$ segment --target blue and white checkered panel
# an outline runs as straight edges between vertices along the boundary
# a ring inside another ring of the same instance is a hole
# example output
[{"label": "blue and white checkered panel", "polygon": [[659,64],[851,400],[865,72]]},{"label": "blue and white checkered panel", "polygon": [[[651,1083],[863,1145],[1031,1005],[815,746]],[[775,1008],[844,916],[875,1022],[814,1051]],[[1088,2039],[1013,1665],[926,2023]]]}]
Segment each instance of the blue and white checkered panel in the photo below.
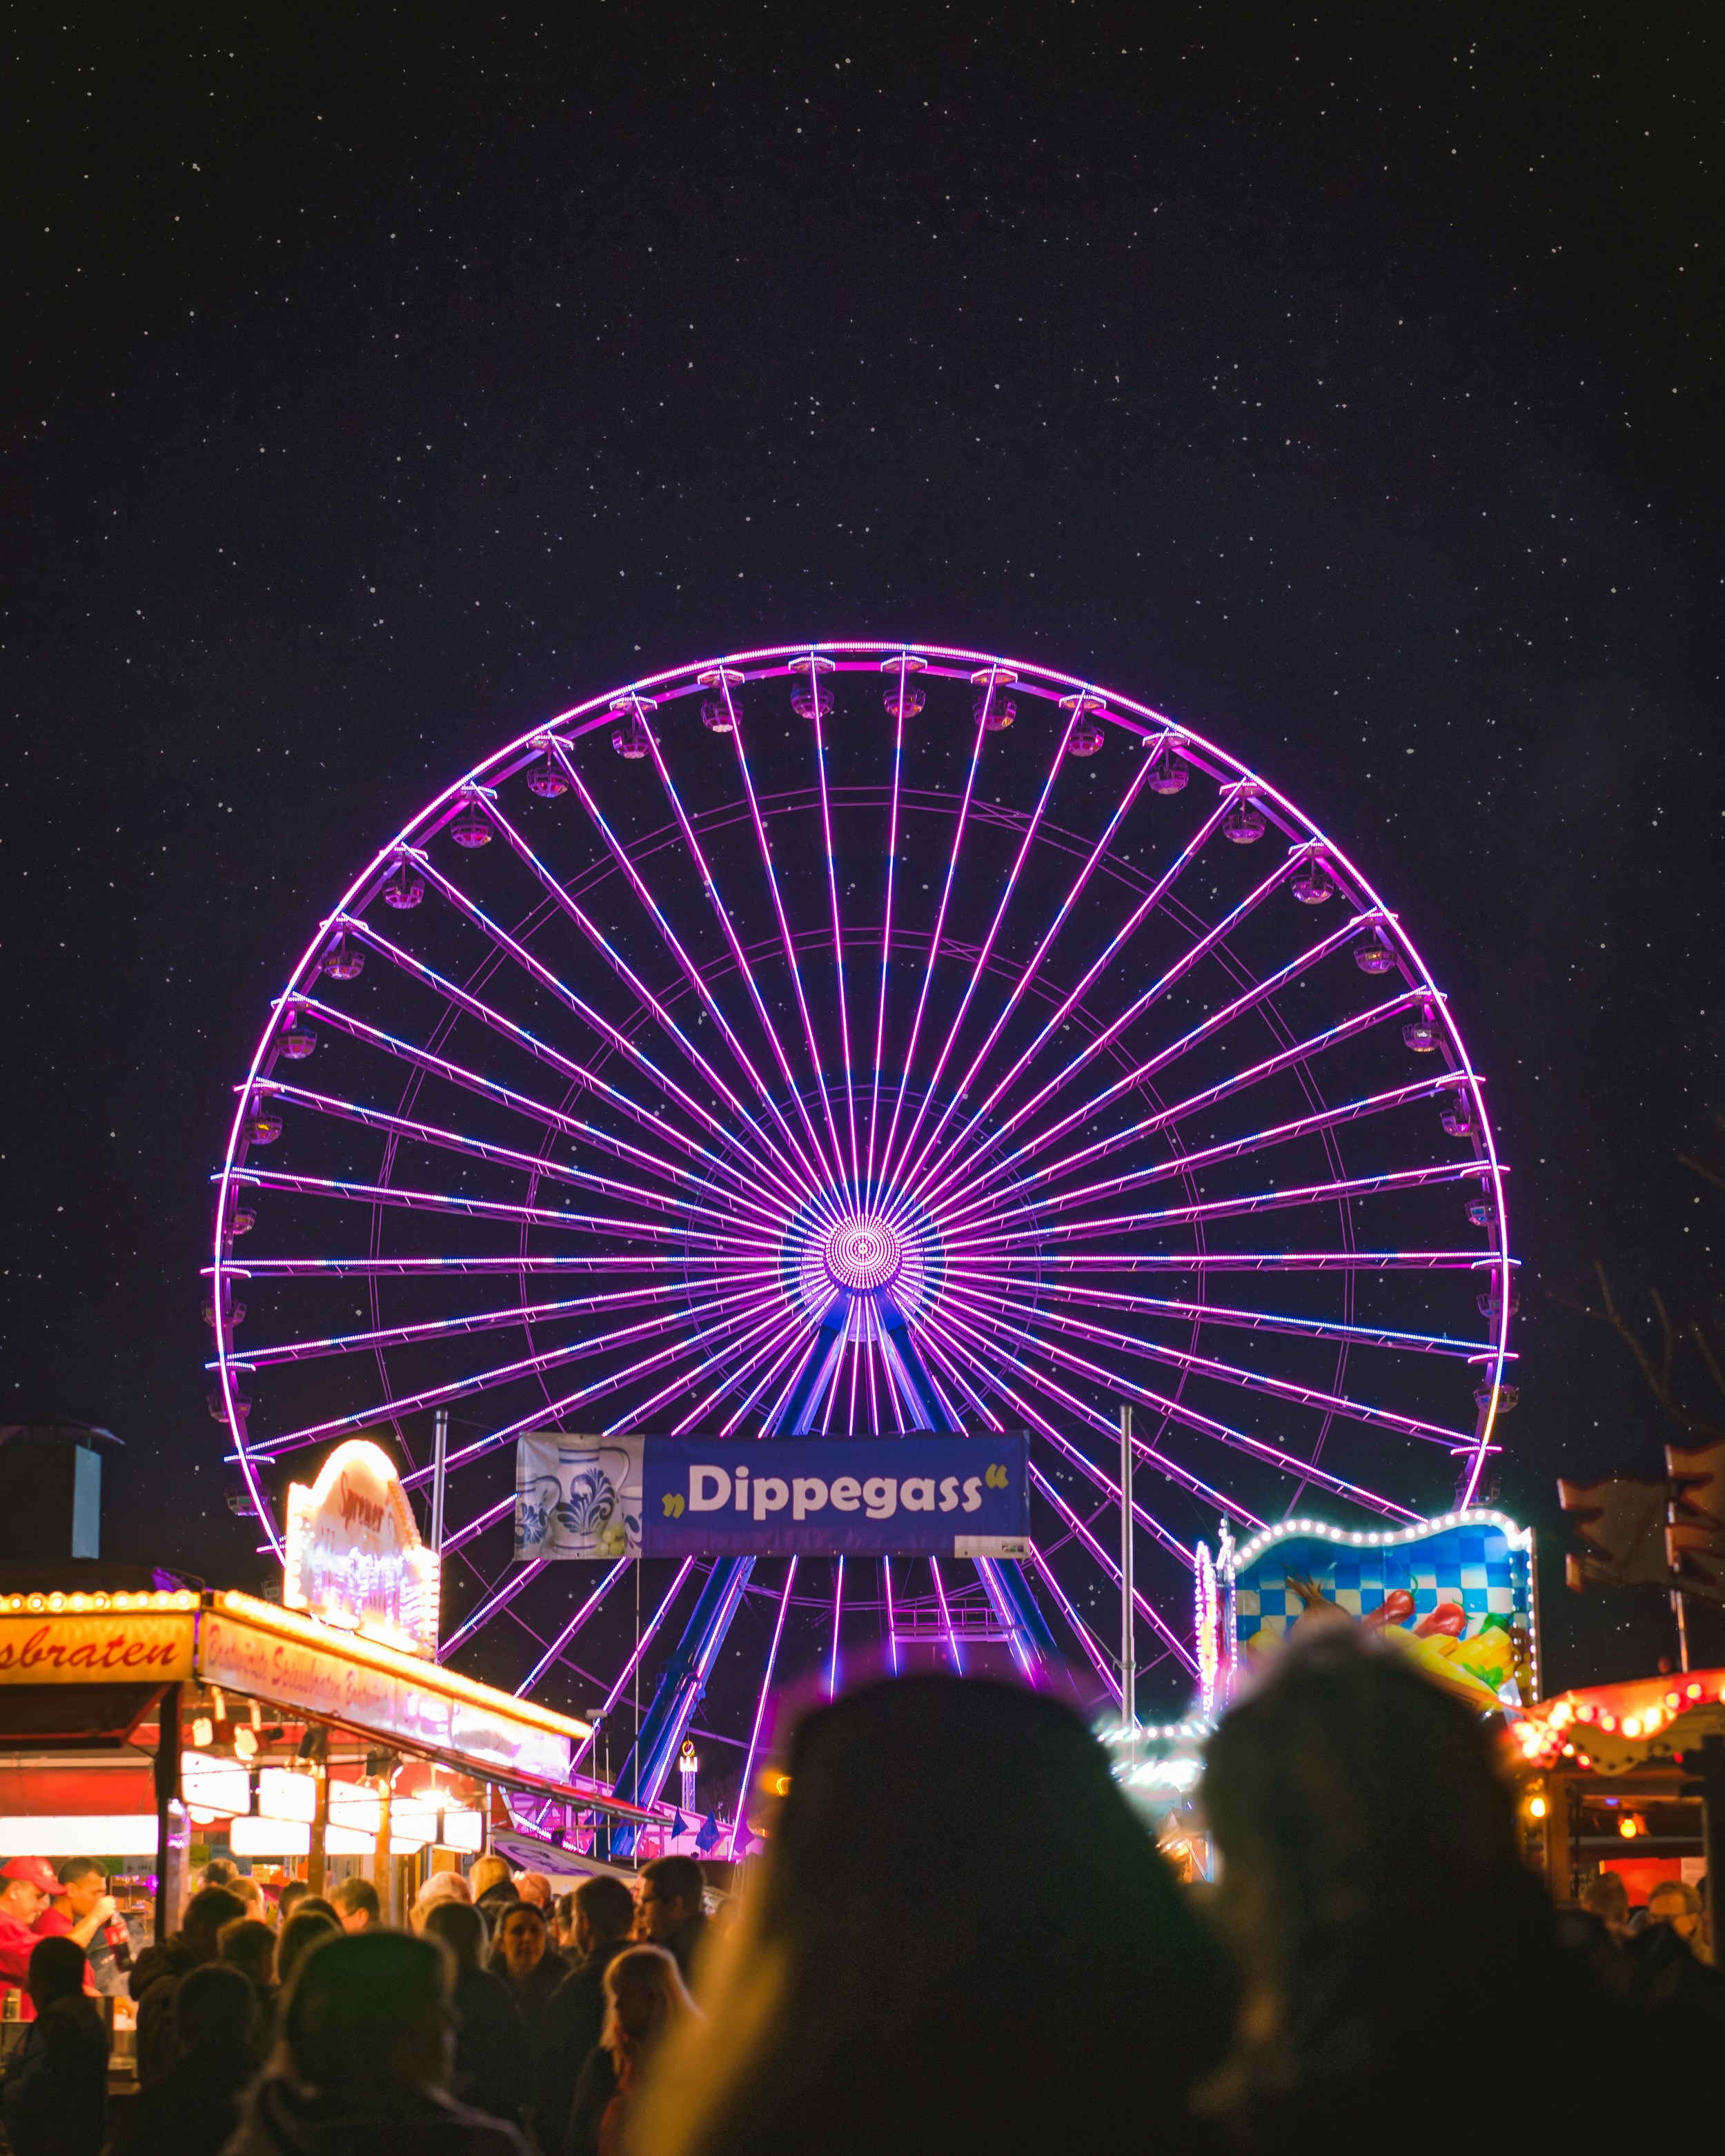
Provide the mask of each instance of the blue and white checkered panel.
[{"label": "blue and white checkered panel", "polygon": [[1425,1541],[1387,1548],[1343,1545],[1296,1536],[1271,1548],[1240,1577],[1237,1585],[1237,1634],[1242,1644],[1260,1630],[1283,1633],[1307,1606],[1290,1582],[1291,1575],[1315,1583],[1326,1598],[1357,1619],[1368,1615],[1395,1589],[1412,1594],[1414,1624],[1444,1602],[1459,1602],[1468,1614],[1470,1633],[1486,1614],[1517,1615],[1527,1609],[1527,1564],[1524,1554],[1512,1550],[1502,1530],[1486,1525],[1440,1531]]}]

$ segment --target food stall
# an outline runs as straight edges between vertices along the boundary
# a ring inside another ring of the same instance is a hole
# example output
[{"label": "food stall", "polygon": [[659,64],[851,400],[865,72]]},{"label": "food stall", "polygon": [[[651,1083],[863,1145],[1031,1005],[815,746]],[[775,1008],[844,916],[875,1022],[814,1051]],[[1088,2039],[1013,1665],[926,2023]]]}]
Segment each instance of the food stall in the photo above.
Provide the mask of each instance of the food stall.
[{"label": "food stall", "polygon": [[580,1770],[593,1736],[587,1724],[449,1671],[437,1660],[437,1555],[423,1548],[395,1468],[379,1446],[356,1439],[335,1448],[313,1486],[292,1491],[281,1604],[234,1590],[105,1585],[100,1568],[65,1565],[66,1582],[0,1592],[0,1852],[49,1857],[95,1854],[150,1890],[157,1936],[177,1924],[194,1847],[285,1868],[321,1889],[334,1871],[365,1868],[398,1922],[424,1871],[465,1861],[487,1845],[492,1823],[507,1824],[503,1795],[554,1803],[568,1819],[657,1821],[658,1812],[621,1802]]},{"label": "food stall", "polygon": [[1642,1902],[1661,1880],[1697,1884],[1708,1876],[1710,1851],[1725,1845],[1725,1670],[1683,1671],[1571,1691],[1537,1702],[1512,1724],[1506,1738],[1519,1786],[1523,1818],[1556,1897],[1577,1899],[1601,1871],[1622,1874],[1632,1903]]}]

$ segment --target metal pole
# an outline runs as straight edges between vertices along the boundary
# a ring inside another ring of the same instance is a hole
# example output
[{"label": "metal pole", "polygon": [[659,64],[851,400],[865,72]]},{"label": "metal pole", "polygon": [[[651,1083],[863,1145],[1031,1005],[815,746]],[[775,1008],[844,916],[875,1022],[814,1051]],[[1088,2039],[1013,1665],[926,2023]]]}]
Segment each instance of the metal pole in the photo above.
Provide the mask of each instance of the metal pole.
[{"label": "metal pole", "polygon": [[434,1471],[432,1488],[430,1543],[433,1549],[440,1553],[444,1539],[446,1463],[449,1416],[448,1408],[439,1408],[435,1411],[434,1423]]},{"label": "metal pole", "polygon": [[1128,1403],[1120,1405],[1122,1511],[1122,1719],[1124,1731],[1136,1732],[1135,1675],[1136,1671],[1133,1568],[1132,1455],[1132,1409]]},{"label": "metal pole", "polygon": [[1691,1666],[1685,1597],[1681,1589],[1671,1593],[1671,1601],[1676,1616],[1680,1657],[1680,1669],[1686,1673]]}]

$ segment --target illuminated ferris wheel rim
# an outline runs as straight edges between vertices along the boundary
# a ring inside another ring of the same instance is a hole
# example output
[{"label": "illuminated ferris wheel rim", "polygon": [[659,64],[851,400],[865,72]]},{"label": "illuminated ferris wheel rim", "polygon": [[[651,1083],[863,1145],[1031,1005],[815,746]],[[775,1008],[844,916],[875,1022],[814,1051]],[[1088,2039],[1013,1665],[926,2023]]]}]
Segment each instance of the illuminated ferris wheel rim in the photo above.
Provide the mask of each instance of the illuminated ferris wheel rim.
[{"label": "illuminated ferris wheel rim", "polygon": [[[716,680],[739,690],[751,681],[802,672],[812,683],[829,670],[1009,685],[1014,697],[1037,697],[1155,747],[1174,746],[1183,760],[1238,796],[1245,796],[1291,839],[1291,855],[1310,849],[1335,862],[1364,902],[1358,917],[1393,927],[1399,952],[1447,1046],[1452,1076],[1471,1096],[1478,1154],[1468,1169],[1487,1184],[1497,1225],[1497,1249],[1480,1254],[1479,1270],[1492,1277],[1491,1339],[1482,1373],[1487,1398],[1466,1461],[1464,1502],[1472,1497],[1493,1445],[1513,1301],[1503,1177],[1478,1080],[1443,996],[1402,925],[1348,855],[1279,789],[1205,736],[1132,697],[1061,671],[989,652],[888,639],[788,644],[739,651],[648,675],[533,724],[458,778],[381,847],[317,929],[278,1001],[239,1091],[218,1198],[217,1294],[224,1267],[243,1274],[245,1265],[224,1255],[219,1227],[245,1173],[243,1126],[250,1104],[280,1086],[265,1071],[286,1007],[305,997],[331,937],[374,897],[382,881],[404,858],[424,861],[424,844],[475,800],[542,756],[552,741],[571,745],[596,731],[627,723],[662,725],[662,715],[680,699],[710,692]],[[862,1290],[904,1277],[917,1241],[917,1224],[896,1214],[891,1194],[877,1202],[864,1193],[850,1209],[833,1207],[811,1240],[812,1262],[829,1284]],[[216,1366],[243,1476],[273,1545],[280,1546],[269,1496],[235,1405],[234,1373],[250,1366],[219,1332]],[[813,806],[809,788],[761,795],[760,811],[769,817]],[[675,822],[636,841],[631,851],[643,859],[679,839]],[[701,830],[747,813],[736,803],[689,814]],[[873,1240],[867,1252],[846,1249],[846,1222],[865,1222]],[[905,805],[943,806],[947,797],[906,787]],[[618,872],[602,858],[571,882],[597,881]],[[818,947],[823,931],[806,929],[802,940]],[[869,1276],[884,1266],[890,1279],[874,1283]],[[1052,822],[1041,835],[1058,839]],[[868,796],[883,788],[850,788]]]}]

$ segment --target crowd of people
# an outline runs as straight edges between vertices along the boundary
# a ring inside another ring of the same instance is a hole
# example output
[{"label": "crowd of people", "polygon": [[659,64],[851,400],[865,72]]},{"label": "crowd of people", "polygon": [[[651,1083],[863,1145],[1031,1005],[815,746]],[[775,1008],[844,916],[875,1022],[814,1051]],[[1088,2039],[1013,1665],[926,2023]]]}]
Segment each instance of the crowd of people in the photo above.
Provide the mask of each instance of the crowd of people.
[{"label": "crowd of people", "polygon": [[[770,1855],[721,1925],[708,1920],[701,1867],[685,1856],[586,1878],[567,1897],[492,1858],[432,1876],[396,1930],[365,1879],[345,1880],[326,1897],[290,1886],[272,1911],[213,1866],[173,1935],[141,1953],[126,1979],[137,2005],[137,2094],[107,2106],[105,2031],[90,1987],[105,1895],[80,1871],[81,1908],[34,1858],[0,1869],[0,1979],[25,1984],[35,2015],[0,2084],[0,2118],[18,2156],[901,2156],[907,2151],[1088,2150],[1124,2142],[1175,2152],[1521,2150],[1630,2135],[1655,2108],[1663,2131],[1709,2116],[1708,2043],[1725,2038],[1725,1974],[1712,1967],[1702,1897],[1675,1881],[1631,1912],[1618,1881],[1559,1905],[1522,1860],[1513,1802],[1482,1723],[1413,1671],[1348,1631],[1290,1650],[1211,1738],[1202,1790],[1219,1883],[1183,1887],[1122,1794],[1102,1747],[1062,1704],[1010,1686],[930,1676],[873,1685],[811,1715],[794,1734]],[[63,1919],[33,1933],[33,1896]]]}]

